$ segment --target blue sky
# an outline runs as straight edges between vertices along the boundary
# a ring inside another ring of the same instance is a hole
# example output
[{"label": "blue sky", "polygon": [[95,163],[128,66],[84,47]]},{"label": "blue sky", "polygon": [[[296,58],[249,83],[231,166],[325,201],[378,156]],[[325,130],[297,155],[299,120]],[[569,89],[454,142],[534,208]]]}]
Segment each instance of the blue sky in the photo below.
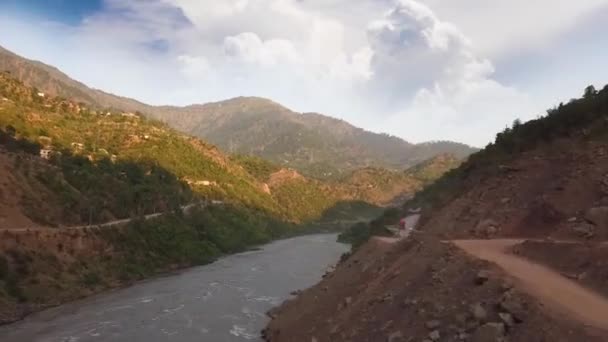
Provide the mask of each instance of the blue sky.
[{"label": "blue sky", "polygon": [[368,129],[393,134],[413,142],[450,139],[481,146],[492,140],[496,133],[517,118],[532,119],[557,103],[580,95],[585,85],[594,84],[599,88],[607,83],[608,31],[608,0],[492,0],[221,0],[94,0],[90,1],[32,0],[0,0],[0,33],[0,45],[26,57],[54,65],[72,77],[93,87],[153,104],[172,104],[183,105],[213,101],[244,95],[268,97],[297,111],[315,111],[341,118]]},{"label": "blue sky", "polygon": [[26,16],[41,18],[48,20],[55,20],[67,24],[76,25],[89,15],[102,10],[103,4],[102,0],[19,0],[0,0],[0,10],[14,13],[20,16]]}]

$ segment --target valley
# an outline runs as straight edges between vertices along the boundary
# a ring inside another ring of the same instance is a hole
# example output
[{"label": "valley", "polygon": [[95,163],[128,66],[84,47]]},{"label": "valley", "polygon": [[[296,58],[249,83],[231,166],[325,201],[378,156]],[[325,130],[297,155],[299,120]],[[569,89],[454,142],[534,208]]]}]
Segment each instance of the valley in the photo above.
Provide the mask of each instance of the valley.
[{"label": "valley", "polygon": [[321,232],[339,232],[357,223],[366,222],[418,191],[442,173],[459,165],[462,160],[451,154],[440,154],[411,169],[390,170],[378,167],[355,169],[341,176],[316,178],[254,155],[236,154],[228,155],[213,145],[172,128],[139,112],[95,107],[67,98],[57,97],[26,85],[9,72],[2,72],[0,78],[0,168],[4,177],[0,184],[0,285],[0,323],[10,323],[41,310],[112,289],[127,286],[159,274],[210,263],[223,256],[239,252],[278,239]]},{"label": "valley", "polygon": [[510,3],[487,7],[481,0],[445,2],[410,0],[380,1],[127,1],[102,0],[82,2],[0,2],[0,30],[7,32],[0,45],[0,341],[13,342],[175,341],[358,342],[607,342],[608,336],[608,85],[599,90],[587,82],[606,82],[601,34],[608,11],[608,0],[555,6]]}]

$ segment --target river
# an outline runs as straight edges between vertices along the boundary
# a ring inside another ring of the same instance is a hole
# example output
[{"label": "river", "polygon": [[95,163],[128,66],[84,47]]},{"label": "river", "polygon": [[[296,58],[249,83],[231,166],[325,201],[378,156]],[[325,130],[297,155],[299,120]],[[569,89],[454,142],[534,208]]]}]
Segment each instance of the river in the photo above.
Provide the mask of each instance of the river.
[{"label": "river", "polygon": [[71,303],[30,316],[23,321],[0,328],[0,342],[76,342],[125,341],[132,342],[180,341],[212,342],[235,341],[261,341],[259,334],[269,320],[264,313],[289,298],[292,291],[309,287],[317,283],[328,266],[337,262],[341,254],[349,250],[348,246],[336,242],[336,234],[306,236],[273,242],[258,250],[225,257],[212,264],[189,269],[180,273],[139,283],[131,287],[101,294],[87,299]]}]

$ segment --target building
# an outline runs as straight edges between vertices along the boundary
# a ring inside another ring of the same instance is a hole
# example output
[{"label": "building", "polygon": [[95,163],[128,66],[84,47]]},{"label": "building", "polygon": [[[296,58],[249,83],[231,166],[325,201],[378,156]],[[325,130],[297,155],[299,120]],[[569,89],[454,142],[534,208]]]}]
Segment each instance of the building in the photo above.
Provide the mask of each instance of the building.
[{"label": "building", "polygon": [[45,97],[45,93],[41,92],[38,92],[37,95],[39,97]]},{"label": "building", "polygon": [[137,114],[129,112],[126,112],[121,114],[123,117],[134,118],[138,119],[140,117]]},{"label": "building", "polygon": [[53,153],[54,152],[50,149],[41,149],[40,152],[40,157],[44,159],[49,160],[51,157]]},{"label": "building", "polygon": [[72,142],[71,145],[72,148],[77,151],[82,151],[84,148],[84,144],[80,143]]}]

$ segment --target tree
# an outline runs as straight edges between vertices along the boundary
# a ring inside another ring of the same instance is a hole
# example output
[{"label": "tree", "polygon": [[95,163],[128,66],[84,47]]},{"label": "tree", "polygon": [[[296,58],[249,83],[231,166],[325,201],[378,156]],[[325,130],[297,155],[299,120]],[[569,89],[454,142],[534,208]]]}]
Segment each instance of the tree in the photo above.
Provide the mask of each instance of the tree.
[{"label": "tree", "polygon": [[513,121],[513,123],[512,128],[515,129],[522,125],[522,123],[520,119],[518,118]]},{"label": "tree", "polygon": [[591,85],[586,88],[585,89],[584,93],[583,98],[588,99],[589,99],[597,95],[598,93],[596,89],[593,85]]},{"label": "tree", "polygon": [[16,131],[15,127],[11,125],[7,125],[6,128],[6,133],[11,137],[15,137],[16,135]]}]

